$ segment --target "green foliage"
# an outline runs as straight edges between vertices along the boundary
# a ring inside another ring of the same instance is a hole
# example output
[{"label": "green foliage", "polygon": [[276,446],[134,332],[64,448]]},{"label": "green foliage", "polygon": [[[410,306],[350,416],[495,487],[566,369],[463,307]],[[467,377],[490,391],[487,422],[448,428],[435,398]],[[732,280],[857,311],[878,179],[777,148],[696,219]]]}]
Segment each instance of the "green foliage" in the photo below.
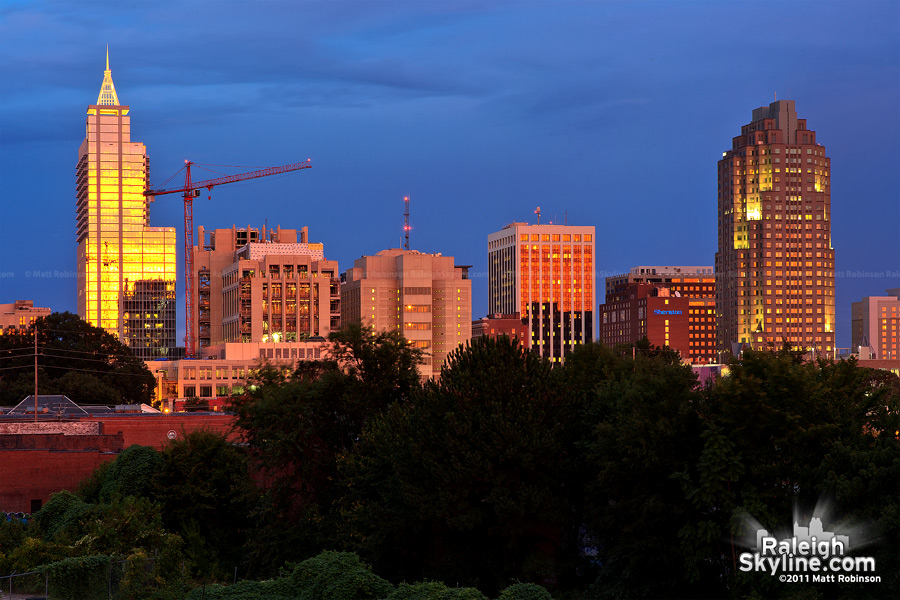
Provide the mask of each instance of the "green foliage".
[{"label": "green foliage", "polygon": [[67,558],[47,564],[41,566],[39,570],[49,575],[50,593],[53,598],[59,598],[63,600],[82,600],[102,597],[107,590],[107,580],[110,567],[110,557],[106,555],[94,555]]},{"label": "green foliage", "polygon": [[448,589],[444,583],[432,581],[409,584],[402,581],[386,600],[443,600],[444,595]]},{"label": "green foliage", "polygon": [[11,571],[9,555],[20,546],[25,539],[25,535],[26,525],[22,523],[17,519],[7,521],[4,517],[0,516],[0,573],[7,573]]},{"label": "green foliage", "polygon": [[278,592],[275,582],[271,581],[242,581],[232,585],[213,584],[208,586],[195,588],[186,596],[186,600],[294,600],[297,596],[291,595],[283,595]]},{"label": "green foliage", "polygon": [[260,469],[272,482],[259,517],[265,525],[250,542],[253,564],[263,569],[303,556],[308,556],[335,542],[331,533],[337,526],[329,521],[336,493],[337,455],[355,445],[364,426],[393,403],[403,401],[420,383],[416,366],[421,358],[421,351],[412,347],[396,332],[380,333],[355,325],[331,334],[330,361],[301,361],[292,374],[268,365],[263,366],[251,381],[246,395],[233,399],[231,409],[235,414],[235,425]]},{"label": "green foliage", "polygon": [[573,449],[562,436],[571,415],[568,403],[558,393],[548,364],[508,340],[483,337],[450,354],[439,384],[431,383],[408,405],[395,405],[366,430],[357,446],[342,461],[342,475],[346,488],[342,506],[347,539],[383,572],[394,578],[416,579],[422,576],[474,585],[493,592],[511,577],[539,577],[554,569],[554,553],[560,553],[559,532],[569,522],[569,499],[566,494],[567,452]]},{"label": "green foliage", "polygon": [[[93,404],[102,403],[151,403],[155,386],[155,379],[144,363],[113,335],[82,320],[76,315],[65,312],[52,314],[35,322],[27,331],[0,336],[0,356],[5,368],[9,369],[0,380],[0,405],[15,405],[34,391],[33,357],[20,348],[33,348],[36,334],[40,353],[39,386],[41,394],[64,394],[77,403]],[[85,369],[92,372],[76,371],[72,369]]]},{"label": "green foliage", "polygon": [[86,502],[93,503],[99,502],[101,490],[108,477],[109,471],[112,465],[116,461],[112,460],[101,464],[89,475],[82,480],[74,492]]},{"label": "green foliage", "polygon": [[508,587],[502,591],[497,600],[553,600],[551,594],[543,587],[535,584],[519,582]]},{"label": "green foliage", "polygon": [[582,359],[564,368],[590,368],[594,374],[579,373],[577,378],[594,382],[591,390],[584,395],[583,419],[592,425],[583,442],[586,462],[593,472],[587,486],[589,500],[585,512],[586,522],[601,563],[599,587],[604,597],[633,596],[693,595],[683,585],[684,558],[681,553],[678,534],[682,523],[691,518],[690,507],[676,500],[682,496],[680,485],[672,476],[686,468],[700,451],[700,423],[697,410],[703,399],[696,389],[696,379],[689,368],[681,364],[676,356],[667,352],[651,354],[638,353],[634,359],[586,349],[593,360]]},{"label": "green foliage", "polygon": [[298,600],[358,600],[387,598],[393,590],[393,586],[387,581],[374,574],[367,565],[361,562],[357,554],[326,551],[289,568],[286,577],[291,583]]},{"label": "green foliage", "polygon": [[37,537],[28,536],[15,548],[8,554],[5,560],[7,567],[5,573],[33,571],[37,566],[64,559],[70,555],[70,548],[64,544],[47,541]]},{"label": "green foliage", "polygon": [[243,550],[251,524],[250,515],[258,498],[258,491],[249,474],[246,452],[228,442],[221,434],[199,429],[166,446],[160,458],[161,466],[157,471],[152,483],[156,498],[161,504],[163,520],[169,530],[180,532],[185,542],[185,552],[201,574],[207,576],[229,571],[241,562]]},{"label": "green foliage", "polygon": [[115,495],[126,496],[148,497],[153,489],[153,481],[154,477],[163,464],[163,459],[159,452],[149,446],[133,445],[121,452],[108,469],[104,469],[101,473],[105,475],[101,483],[98,498],[102,502],[109,502]]},{"label": "green foliage", "polygon": [[93,507],[69,491],[64,490],[52,495],[39,511],[33,515],[37,527],[42,533],[45,540],[52,541],[74,531],[79,531]]}]

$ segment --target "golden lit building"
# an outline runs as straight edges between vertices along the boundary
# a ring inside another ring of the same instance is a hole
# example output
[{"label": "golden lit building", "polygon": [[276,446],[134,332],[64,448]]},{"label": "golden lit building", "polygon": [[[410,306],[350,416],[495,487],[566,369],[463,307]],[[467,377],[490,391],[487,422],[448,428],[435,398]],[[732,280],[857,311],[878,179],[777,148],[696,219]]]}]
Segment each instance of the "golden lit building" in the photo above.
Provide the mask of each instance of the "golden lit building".
[{"label": "golden lit building", "polygon": [[19,333],[24,333],[36,320],[50,315],[52,311],[47,307],[35,307],[32,300],[16,300],[15,302],[7,304],[0,304],[0,335]]},{"label": "golden lit building", "polygon": [[149,227],[148,201],[143,193],[148,187],[148,159],[144,144],[131,141],[129,106],[120,105],[112,79],[107,51],[106,70],[97,103],[87,108],[86,136],[79,150],[76,187],[78,290],[78,313],[81,318],[114,334],[140,357],[146,359],[165,356],[175,347],[176,232],[173,227]]},{"label": "golden lit building", "polygon": [[591,342],[594,337],[594,322],[593,318],[595,265],[594,238],[595,230],[594,226],[542,225],[529,225],[525,223],[513,223],[488,237],[489,313],[511,314],[519,313],[530,328],[531,350],[554,362],[561,362],[576,344]]},{"label": "golden lit building", "polygon": [[753,110],[751,123],[743,126],[718,164],[718,250],[715,261],[716,277],[717,340],[720,359],[737,354],[745,347],[760,349],[779,347],[784,343],[821,355],[834,353],[835,290],[834,253],[831,242],[830,163],[824,147],[816,142],[816,132],[807,129],[806,119],[798,119],[793,100],[781,100]]},{"label": "golden lit building", "polygon": [[448,354],[471,338],[471,282],[468,278],[468,266],[455,265],[453,257],[436,254],[426,254],[413,250],[389,249],[378,252],[375,256],[363,256],[342,276],[341,295],[341,323],[361,323],[381,331],[398,331],[414,346],[424,350],[425,362],[418,368],[423,378],[437,377]]}]

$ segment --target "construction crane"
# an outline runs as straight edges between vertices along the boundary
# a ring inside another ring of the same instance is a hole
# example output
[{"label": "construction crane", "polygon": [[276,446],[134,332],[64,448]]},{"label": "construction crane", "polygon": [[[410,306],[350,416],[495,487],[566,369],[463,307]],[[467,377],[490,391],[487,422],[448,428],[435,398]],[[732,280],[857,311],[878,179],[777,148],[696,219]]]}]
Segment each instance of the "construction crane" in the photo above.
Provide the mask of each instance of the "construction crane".
[{"label": "construction crane", "polygon": [[148,189],[143,193],[152,201],[155,196],[177,193],[182,193],[184,201],[184,236],[186,325],[185,346],[185,355],[189,358],[196,358],[196,346],[194,334],[194,318],[192,302],[194,295],[193,264],[193,218],[192,207],[193,199],[200,196],[200,190],[206,188],[209,192],[215,186],[294,171],[302,169],[311,168],[311,160],[242,173],[234,174],[212,179],[196,182],[192,182],[191,167],[195,163],[185,160],[185,181],[183,187],[158,189]]}]

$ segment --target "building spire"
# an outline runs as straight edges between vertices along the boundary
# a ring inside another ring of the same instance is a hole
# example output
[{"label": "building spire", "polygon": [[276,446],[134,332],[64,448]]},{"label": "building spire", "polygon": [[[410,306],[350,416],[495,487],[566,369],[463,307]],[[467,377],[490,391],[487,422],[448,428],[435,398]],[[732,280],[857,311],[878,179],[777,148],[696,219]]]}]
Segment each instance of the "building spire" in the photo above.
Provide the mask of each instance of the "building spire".
[{"label": "building spire", "polygon": [[107,105],[118,106],[119,102],[109,67],[109,57],[108,46],[107,44],[106,59],[106,69],[104,73],[104,78],[102,83],[100,92],[98,96],[97,105]]}]

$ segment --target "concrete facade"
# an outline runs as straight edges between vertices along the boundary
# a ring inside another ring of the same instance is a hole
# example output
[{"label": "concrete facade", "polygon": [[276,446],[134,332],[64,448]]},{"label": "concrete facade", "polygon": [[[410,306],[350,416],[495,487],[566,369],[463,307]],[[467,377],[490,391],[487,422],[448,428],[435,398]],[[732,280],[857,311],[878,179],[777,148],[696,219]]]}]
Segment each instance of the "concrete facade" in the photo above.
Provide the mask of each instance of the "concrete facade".
[{"label": "concrete facade", "polygon": [[198,227],[198,238],[202,246],[194,246],[194,274],[197,299],[195,333],[199,348],[231,342],[266,342],[299,341],[312,337],[327,337],[331,331],[340,328],[340,285],[337,262],[325,259],[322,243],[308,243],[307,228],[301,229],[299,239],[297,230],[279,227],[274,229],[236,228],[205,231],[203,227]]},{"label": "concrete facade", "polygon": [[895,360],[900,358],[900,288],[886,290],[887,296],[875,296],[865,297],[860,301],[852,303],[852,351],[861,353],[861,348],[868,349],[872,359]]},{"label": "concrete facade", "polygon": [[751,123],[743,126],[718,164],[718,250],[715,263],[716,275],[717,344],[720,359],[737,354],[745,347],[764,349],[781,346],[785,342],[816,355],[832,355],[835,349],[834,251],[831,238],[830,162],[814,131],[807,129],[806,120],[797,118],[793,100],[781,100],[753,110]]},{"label": "concrete facade", "polygon": [[425,363],[418,367],[423,378],[437,377],[448,353],[471,338],[471,282],[468,278],[468,267],[455,265],[453,257],[439,254],[426,254],[413,250],[389,249],[356,260],[353,267],[344,273],[341,288],[341,319],[343,323],[361,323],[380,331],[398,331],[414,346],[425,352]]},{"label": "concrete facade", "polygon": [[144,361],[148,368],[157,380],[156,401],[196,398],[207,400],[243,393],[248,376],[263,363],[267,363],[293,369],[299,360],[315,360],[327,358],[327,341],[320,339],[300,342],[267,342],[225,343],[201,348],[201,358],[196,359]]},{"label": "concrete facade", "polygon": [[34,307],[32,300],[16,300],[15,302],[7,304],[0,304],[0,335],[25,332],[37,319],[49,316],[52,312],[50,308],[42,307]]}]

